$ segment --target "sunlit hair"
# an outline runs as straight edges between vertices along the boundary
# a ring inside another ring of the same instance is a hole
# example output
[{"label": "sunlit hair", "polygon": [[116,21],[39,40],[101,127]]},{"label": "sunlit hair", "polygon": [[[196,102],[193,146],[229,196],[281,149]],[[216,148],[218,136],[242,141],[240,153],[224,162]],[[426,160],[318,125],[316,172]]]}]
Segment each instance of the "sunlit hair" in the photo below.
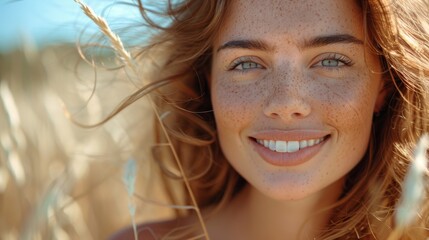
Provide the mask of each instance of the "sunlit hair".
[{"label": "sunlit hair", "polygon": [[[343,194],[336,204],[332,207],[335,213],[320,239],[371,238],[386,239],[395,228],[393,217],[396,205],[401,195],[401,188],[405,173],[412,158],[412,151],[418,139],[423,133],[428,132],[429,101],[428,97],[429,89],[429,3],[423,0],[361,0],[357,2],[362,8],[366,32],[366,42],[380,57],[387,94],[384,107],[374,118],[373,129],[368,150],[363,159],[348,176]],[[151,85],[140,90],[151,93],[189,181],[200,209],[214,209],[223,207],[246,183],[230,166],[220,150],[216,134],[216,128],[210,100],[207,77],[210,73],[212,44],[232,1],[222,0],[190,0],[179,3],[170,0],[167,9],[163,11],[150,8],[139,1],[138,6],[144,19],[157,33],[140,54],[140,59],[151,59],[146,78],[151,79]],[[156,124],[154,135],[158,142],[153,148],[154,157],[164,171],[166,187],[174,188],[168,179],[183,178],[174,169],[174,163],[166,160],[172,152],[162,144],[166,142],[160,124]],[[419,218],[399,234],[399,239],[424,239],[428,233],[429,219],[429,201],[425,201],[421,209]],[[171,22],[166,26],[155,23],[150,14],[164,16]],[[191,204],[189,198],[182,199],[172,196],[172,204]],[[184,215],[178,212],[178,217]]]}]

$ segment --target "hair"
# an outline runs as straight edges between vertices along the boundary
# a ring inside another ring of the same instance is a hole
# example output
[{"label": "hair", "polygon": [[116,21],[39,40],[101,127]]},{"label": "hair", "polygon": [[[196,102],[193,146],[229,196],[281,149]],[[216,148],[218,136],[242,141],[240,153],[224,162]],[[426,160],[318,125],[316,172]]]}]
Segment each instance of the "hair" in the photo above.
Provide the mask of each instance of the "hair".
[{"label": "hair", "polygon": [[[155,123],[154,137],[157,143],[153,148],[153,156],[164,171],[165,187],[173,192],[170,179],[185,178],[182,190],[191,194],[184,198],[171,196],[173,204],[197,205],[199,209],[219,209],[229,202],[247,183],[229,164],[221,152],[216,135],[216,127],[210,99],[210,94],[207,77],[210,73],[212,43],[228,12],[231,1],[223,0],[201,0],[169,1],[165,11],[156,11],[139,1],[137,3],[142,17],[149,26],[158,31],[138,55],[138,59],[150,59],[152,64],[146,65],[148,72],[145,78],[150,79],[150,83],[139,90],[139,93],[150,93],[160,117],[160,121]],[[413,150],[418,139],[425,133],[429,132],[428,114],[429,110],[429,21],[428,16],[429,2],[422,0],[403,0],[399,1],[381,0],[357,0],[362,9],[367,39],[366,43],[379,55],[387,90],[386,102],[379,116],[374,117],[372,134],[367,152],[360,163],[348,174],[344,191],[340,199],[331,208],[335,213],[325,231],[319,237],[323,239],[354,238],[377,238],[386,239],[394,233],[397,227],[394,221],[395,210],[402,193],[401,187],[407,170],[413,158]],[[419,217],[409,226],[401,230],[397,238],[404,239],[423,239],[427,234],[429,223],[429,201],[425,200],[419,210]],[[178,158],[184,171],[178,174],[170,168],[176,164],[166,159]],[[168,18],[169,24],[165,26],[152,19],[150,13]],[[137,99],[133,98],[123,103],[120,108],[124,108]],[[163,145],[168,139],[170,148]],[[177,212],[179,217],[188,213]],[[426,183],[425,192],[429,189]],[[189,189],[185,182],[189,182]]]}]

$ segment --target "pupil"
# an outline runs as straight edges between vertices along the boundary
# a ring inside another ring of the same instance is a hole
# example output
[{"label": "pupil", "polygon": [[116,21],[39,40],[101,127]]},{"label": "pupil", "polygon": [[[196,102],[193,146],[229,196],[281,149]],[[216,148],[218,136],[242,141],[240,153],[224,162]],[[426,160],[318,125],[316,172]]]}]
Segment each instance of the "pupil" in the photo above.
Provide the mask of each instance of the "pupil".
[{"label": "pupil", "polygon": [[246,63],[245,62],[243,67],[246,68],[250,68],[254,67],[254,64],[249,62]]},{"label": "pupil", "polygon": [[331,67],[338,66],[338,62],[337,60],[327,59],[325,60],[323,60],[322,63],[323,66],[327,66]]}]

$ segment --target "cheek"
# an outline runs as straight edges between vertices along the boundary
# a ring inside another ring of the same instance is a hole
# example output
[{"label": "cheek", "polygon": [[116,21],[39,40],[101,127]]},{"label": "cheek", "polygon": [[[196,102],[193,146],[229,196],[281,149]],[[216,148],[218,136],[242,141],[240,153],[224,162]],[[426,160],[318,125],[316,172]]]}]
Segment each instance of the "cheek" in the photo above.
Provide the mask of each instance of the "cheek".
[{"label": "cheek", "polygon": [[338,143],[337,148],[338,159],[349,159],[349,162],[345,162],[346,168],[353,167],[363,156],[367,148],[370,136],[374,109],[375,104],[378,93],[377,83],[376,79],[370,79],[369,75],[361,76],[356,74],[356,77],[348,79],[336,87],[336,91],[326,91],[327,100],[322,103],[325,109],[327,122],[331,127],[335,129],[336,135],[336,139]]},{"label": "cheek", "polygon": [[347,79],[337,84],[329,85],[325,83],[325,87],[318,88],[326,94],[317,96],[323,96],[320,101],[320,106],[326,113],[328,118],[334,125],[347,128],[351,130],[359,130],[362,126],[362,124],[366,125],[371,124],[377,93],[377,87],[367,75],[363,76],[357,75],[355,77]]},{"label": "cheek", "polygon": [[[211,86],[211,92],[213,108],[215,115],[218,127],[237,128],[238,126],[243,127],[249,125],[251,121],[255,116],[256,112],[262,107],[263,103],[261,91],[258,86],[233,83],[229,83],[228,80],[217,79]],[[218,130],[222,132],[222,129]]]}]

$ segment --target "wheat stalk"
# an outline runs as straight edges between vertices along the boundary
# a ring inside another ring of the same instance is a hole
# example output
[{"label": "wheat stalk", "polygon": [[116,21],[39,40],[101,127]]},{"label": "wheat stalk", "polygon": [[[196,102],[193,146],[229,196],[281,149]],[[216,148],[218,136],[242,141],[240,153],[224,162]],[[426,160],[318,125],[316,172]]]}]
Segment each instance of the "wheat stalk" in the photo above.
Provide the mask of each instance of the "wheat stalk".
[{"label": "wheat stalk", "polygon": [[73,0],[79,4],[85,15],[87,16],[95,23],[105,36],[107,36],[110,41],[111,45],[120,58],[124,63],[126,65],[132,68],[134,72],[136,72],[135,65],[133,60],[129,52],[125,49],[121,39],[117,34],[112,31],[107,22],[104,18],[98,15],[87,5],[80,0]]},{"label": "wheat stalk", "polygon": [[[73,0],[79,4],[84,13],[95,23],[106,37],[108,37],[114,49],[124,62],[125,66],[130,66],[135,76],[138,76],[136,68],[133,60],[129,52],[125,49],[123,44],[119,36],[112,31],[105,19],[98,15],[87,5],[80,0]],[[174,157],[176,163],[183,178],[185,186],[195,210],[199,221],[201,225],[204,235],[207,240],[210,240],[201,212],[198,206],[194,195],[190,186],[189,180],[186,176],[183,168],[179,160],[178,154],[174,148],[171,140],[169,136],[158,111],[150,95],[147,95],[148,99],[158,121],[164,134]],[[134,231],[136,236],[135,224],[133,224]]]}]

